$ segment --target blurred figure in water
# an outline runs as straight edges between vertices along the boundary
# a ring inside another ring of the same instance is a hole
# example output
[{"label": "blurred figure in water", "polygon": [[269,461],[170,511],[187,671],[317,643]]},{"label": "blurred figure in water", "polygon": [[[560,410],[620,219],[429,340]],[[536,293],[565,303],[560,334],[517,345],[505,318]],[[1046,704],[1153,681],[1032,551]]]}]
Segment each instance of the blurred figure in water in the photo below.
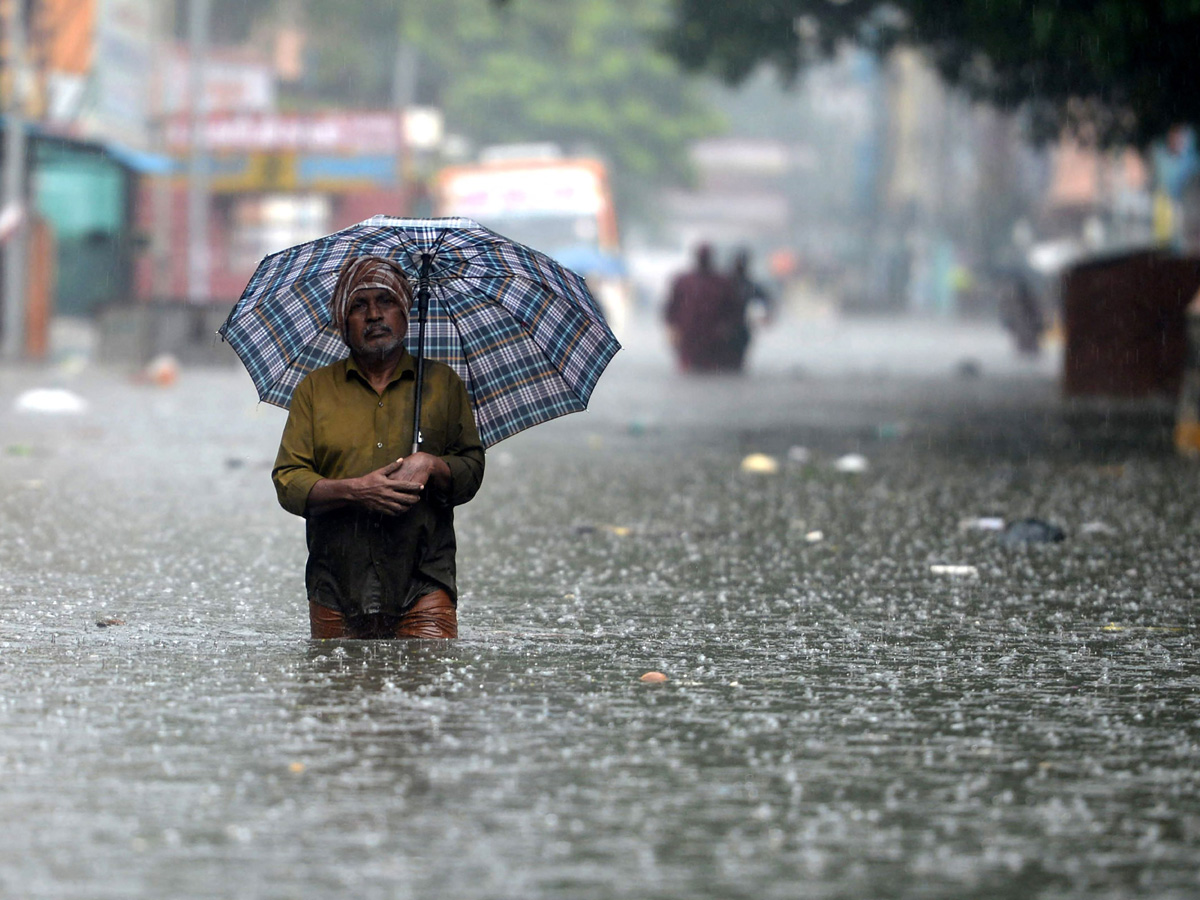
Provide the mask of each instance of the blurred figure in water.
[{"label": "blurred figure in water", "polygon": [[1001,304],[1001,320],[1003,325],[1011,334],[1017,351],[1021,356],[1036,357],[1040,351],[1040,339],[1045,326],[1043,314],[1037,299],[1026,278],[1020,275],[1015,275],[1006,289]]},{"label": "blurred figure in water", "polygon": [[734,258],[731,276],[737,290],[742,310],[742,329],[735,342],[738,350],[737,368],[741,369],[744,364],[745,354],[753,335],[752,322],[754,316],[764,324],[772,324],[774,316],[774,306],[773,299],[764,287],[750,275],[750,253],[746,248],[740,248]]},{"label": "blurred figure in water", "polygon": [[702,244],[697,247],[694,268],[674,278],[664,312],[670,338],[680,369],[685,372],[734,371],[740,369],[746,339],[745,322],[745,308],[735,281],[715,270],[711,245]]}]

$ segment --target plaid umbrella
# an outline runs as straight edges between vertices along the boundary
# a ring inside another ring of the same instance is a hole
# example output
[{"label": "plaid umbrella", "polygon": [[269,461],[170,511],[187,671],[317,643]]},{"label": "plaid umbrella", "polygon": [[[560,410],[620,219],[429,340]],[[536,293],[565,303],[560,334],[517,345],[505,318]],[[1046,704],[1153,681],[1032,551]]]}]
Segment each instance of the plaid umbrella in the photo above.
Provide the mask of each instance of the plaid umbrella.
[{"label": "plaid umbrella", "polygon": [[486,447],[536,424],[585,408],[599,375],[620,347],[583,280],[545,255],[464,218],[408,219],[377,216],[341,231],[273,254],[262,261],[219,333],[234,349],[249,371],[262,400],[286,408],[297,385],[309,371],[349,356],[349,349],[330,321],[330,303],[343,261],[366,254],[393,260],[418,288],[414,311],[417,335],[411,327],[406,344],[419,361],[427,357],[449,364],[464,382],[472,402],[481,440]]}]

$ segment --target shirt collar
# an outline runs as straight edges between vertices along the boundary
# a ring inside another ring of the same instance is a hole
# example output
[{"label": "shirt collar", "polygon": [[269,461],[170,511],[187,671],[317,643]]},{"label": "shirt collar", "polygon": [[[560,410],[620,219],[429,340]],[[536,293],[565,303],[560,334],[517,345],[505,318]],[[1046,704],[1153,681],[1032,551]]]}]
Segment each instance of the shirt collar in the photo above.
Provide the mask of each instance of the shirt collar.
[{"label": "shirt collar", "polygon": [[[409,351],[405,348],[395,370],[389,380],[389,385],[401,379],[404,375],[409,374],[415,376],[415,360]],[[352,374],[368,385],[369,381],[363,371],[358,365],[352,353],[347,359],[346,375],[348,379]]]}]

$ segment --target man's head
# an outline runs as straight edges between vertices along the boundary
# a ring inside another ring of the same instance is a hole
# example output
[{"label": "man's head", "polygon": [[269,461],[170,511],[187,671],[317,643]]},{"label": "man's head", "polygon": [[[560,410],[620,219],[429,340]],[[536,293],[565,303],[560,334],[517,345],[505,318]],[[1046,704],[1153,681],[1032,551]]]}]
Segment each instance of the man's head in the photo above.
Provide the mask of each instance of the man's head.
[{"label": "man's head", "polygon": [[341,269],[331,308],[333,324],[338,328],[355,358],[364,363],[382,362],[402,351],[407,329],[413,291],[406,277],[394,263],[378,257],[365,256],[349,260]]},{"label": "man's head", "polygon": [[713,267],[713,249],[711,245],[705,242],[698,245],[695,249],[695,261],[696,267],[699,271],[706,272],[712,271]]}]

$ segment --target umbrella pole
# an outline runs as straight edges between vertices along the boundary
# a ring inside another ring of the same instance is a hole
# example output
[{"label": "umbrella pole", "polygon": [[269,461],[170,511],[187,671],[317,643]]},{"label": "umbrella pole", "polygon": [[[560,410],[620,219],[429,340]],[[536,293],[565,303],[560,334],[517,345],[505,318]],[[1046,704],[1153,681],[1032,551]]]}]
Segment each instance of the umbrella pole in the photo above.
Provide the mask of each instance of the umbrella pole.
[{"label": "umbrella pole", "polygon": [[418,331],[414,407],[412,454],[418,452],[421,441],[420,422],[423,387],[425,353],[424,338],[429,296],[429,277],[433,257],[430,253],[421,254],[421,265],[419,270],[417,296],[418,318]]}]

